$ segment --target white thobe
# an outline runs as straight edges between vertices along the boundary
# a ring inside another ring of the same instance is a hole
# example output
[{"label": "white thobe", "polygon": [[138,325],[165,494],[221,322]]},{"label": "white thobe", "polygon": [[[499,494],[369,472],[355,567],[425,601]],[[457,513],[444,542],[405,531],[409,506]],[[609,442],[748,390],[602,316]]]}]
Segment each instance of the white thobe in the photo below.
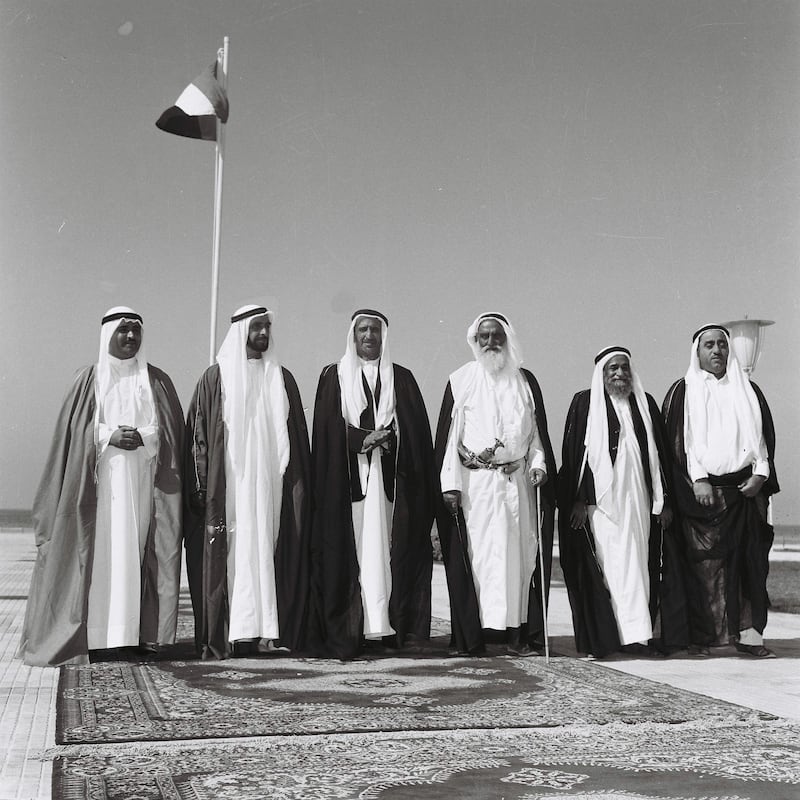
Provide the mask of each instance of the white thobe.
[{"label": "white thobe", "polygon": [[[111,385],[102,403],[102,417],[99,421],[96,528],[88,603],[87,636],[89,650],[139,645],[141,593],[141,565],[152,514],[153,488],[158,442],[158,431],[153,408],[149,402],[136,402],[138,367],[136,358],[121,360],[109,356],[112,378]],[[120,425],[137,427],[145,446],[129,451],[108,445],[111,436]]]},{"label": "white thobe", "polygon": [[247,386],[244,419],[245,432],[242,474],[237,474],[226,448],[226,517],[228,541],[227,574],[229,601],[229,641],[263,638],[279,639],[274,557],[279,531],[283,480],[278,467],[277,450],[269,425],[259,417],[264,411],[264,368],[260,359],[247,359]]},{"label": "white thobe", "polygon": [[647,641],[653,636],[649,607],[649,583],[648,562],[651,504],[643,467],[641,450],[635,434],[629,401],[611,397],[620,426],[620,433],[611,486],[600,505],[588,505],[589,521],[594,535],[598,561],[604,574],[617,624],[621,645]]},{"label": "white thobe", "polygon": [[[395,633],[389,621],[389,605],[392,587],[390,553],[390,536],[393,512],[393,504],[386,496],[383,478],[382,457],[392,457],[379,448],[371,450],[370,458],[365,453],[357,455],[360,482],[364,496],[363,500],[351,503],[355,546],[358,563],[364,621],[364,636],[368,639],[377,639]],[[378,372],[378,361],[368,362],[362,360],[362,369],[374,398]]]},{"label": "white thobe", "polygon": [[726,373],[720,380],[712,374],[707,372],[703,376],[707,392],[706,435],[705,449],[701,458],[696,454],[694,448],[690,448],[687,455],[689,476],[694,481],[713,475],[724,475],[737,472],[752,464],[754,474],[768,478],[770,473],[766,443],[762,431],[757,451],[753,451],[747,443],[740,425],[735,403],[735,390]]},{"label": "white thobe", "polygon": [[[545,459],[536,422],[532,397],[527,382],[518,373],[496,380],[482,370],[462,408],[456,406],[441,475],[442,491],[460,491],[463,514],[465,519],[468,550],[479,607],[481,627],[498,630],[518,627],[527,620],[529,592],[536,565],[537,546],[534,514],[538,513],[534,492],[529,480],[529,471],[535,468],[546,472]],[[520,467],[508,475],[500,469],[468,469],[461,464],[458,455],[459,444],[477,454],[494,445],[496,439],[504,444],[496,450],[492,462],[500,464],[521,461]]]}]

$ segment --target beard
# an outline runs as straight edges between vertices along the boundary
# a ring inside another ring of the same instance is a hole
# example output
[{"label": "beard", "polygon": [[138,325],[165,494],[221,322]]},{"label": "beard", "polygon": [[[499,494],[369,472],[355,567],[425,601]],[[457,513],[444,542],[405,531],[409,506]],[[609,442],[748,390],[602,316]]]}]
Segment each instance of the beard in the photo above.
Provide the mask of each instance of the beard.
[{"label": "beard", "polygon": [[632,382],[630,381],[617,382],[611,381],[607,381],[605,384],[605,389],[610,396],[622,399],[626,398],[632,393]]},{"label": "beard", "polygon": [[479,353],[478,360],[482,367],[490,374],[495,376],[502,372],[508,364],[508,355],[506,349],[496,350],[486,349]]}]

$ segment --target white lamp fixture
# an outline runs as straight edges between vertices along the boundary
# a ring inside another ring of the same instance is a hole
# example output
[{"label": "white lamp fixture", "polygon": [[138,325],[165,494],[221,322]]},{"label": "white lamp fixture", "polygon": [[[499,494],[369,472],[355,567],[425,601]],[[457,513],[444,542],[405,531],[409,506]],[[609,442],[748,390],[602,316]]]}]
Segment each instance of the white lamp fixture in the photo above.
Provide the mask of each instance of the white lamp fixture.
[{"label": "white lamp fixture", "polygon": [[742,368],[749,377],[755,369],[760,353],[763,340],[761,329],[774,323],[775,321],[759,319],[749,319],[745,317],[744,319],[725,322],[723,324],[729,331],[732,348],[737,360]]}]

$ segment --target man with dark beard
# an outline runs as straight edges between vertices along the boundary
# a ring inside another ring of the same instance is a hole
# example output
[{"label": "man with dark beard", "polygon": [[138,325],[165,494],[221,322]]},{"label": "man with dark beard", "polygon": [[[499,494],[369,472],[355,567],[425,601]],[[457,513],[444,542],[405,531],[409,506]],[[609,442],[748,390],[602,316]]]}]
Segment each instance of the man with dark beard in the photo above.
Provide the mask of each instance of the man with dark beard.
[{"label": "man with dark beard", "polygon": [[664,438],[659,409],[651,395],[645,393],[626,347],[609,347],[597,354],[591,388],[575,394],[567,416],[559,477],[559,528],[560,556],[571,605],[577,650],[601,658],[616,650],[636,654],[658,654],[648,643],[657,638],[661,647],[676,647],[686,645],[683,597],[680,585],[673,585],[680,577],[671,537],[663,533],[671,525],[672,513],[667,498]]},{"label": "man with dark beard", "polygon": [[[532,373],[521,368],[522,358],[516,333],[504,315],[489,312],[478,317],[468,329],[467,340],[476,358],[451,374],[442,405],[436,435],[436,455],[442,490],[437,516],[450,596],[453,649],[458,653],[481,654],[487,642],[504,642],[512,654],[531,655],[542,645],[543,621],[539,600],[541,585],[532,586],[537,565],[536,515],[541,513],[545,572],[539,579],[549,582],[553,523],[555,463],[549,440],[541,391]],[[541,509],[537,508],[535,487],[544,485]]]},{"label": "man with dark beard", "polygon": [[206,370],[198,382],[187,417],[186,456],[186,542],[187,570],[195,617],[195,642],[203,659],[221,659],[233,655],[275,654],[303,648],[307,617],[310,517],[310,457],[305,417],[297,385],[291,373],[280,364],[272,327],[273,312],[260,305],[245,305],[233,314],[230,328],[217,356],[217,363]]},{"label": "man with dark beard", "polygon": [[688,564],[687,578],[691,651],[699,655],[709,655],[709,647],[733,643],[739,654],[759,658],[772,658],[775,654],[762,644],[769,603],[766,586],[773,530],[767,519],[768,498],[779,490],[774,463],[775,433],[770,409],[760,389],[750,381],[731,350],[728,331],[722,325],[712,324],[701,327],[693,336],[687,375],[672,386],[663,403],[674,467],[674,484]]}]

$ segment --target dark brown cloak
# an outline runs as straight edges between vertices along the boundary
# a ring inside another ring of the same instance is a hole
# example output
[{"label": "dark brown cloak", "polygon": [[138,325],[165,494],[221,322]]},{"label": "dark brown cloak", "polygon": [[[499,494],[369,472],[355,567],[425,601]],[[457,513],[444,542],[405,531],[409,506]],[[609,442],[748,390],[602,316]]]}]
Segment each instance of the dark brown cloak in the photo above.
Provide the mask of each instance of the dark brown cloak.
[{"label": "dark brown cloak", "polygon": [[[187,414],[185,460],[185,541],[188,575],[195,619],[195,642],[202,659],[221,659],[230,656],[231,646],[228,640],[229,616],[227,573],[226,479],[225,474],[225,429],[219,366],[215,364],[206,370],[197,385]],[[310,507],[310,458],[307,426],[298,388],[291,372],[281,368],[290,409],[287,422],[291,456],[284,474],[280,526],[274,559],[280,639],[280,644],[294,651],[303,649],[308,608]]]},{"label": "dark brown cloak", "polygon": [[[19,650],[27,664],[40,666],[89,663],[86,626],[94,544],[97,500],[95,474],[97,457],[94,439],[95,392],[94,365],[78,371],[62,405],[43,475],[33,505],[33,524],[37,551]],[[142,567],[140,634],[141,641],[172,643],[176,630],[164,631],[163,617],[176,617],[180,581],[182,409],[170,378],[158,368],[147,365],[160,431],[150,528]]]},{"label": "dark brown cloak", "polygon": [[774,537],[774,530],[767,520],[768,498],[780,490],[774,466],[775,432],[771,413],[760,387],[751,382],[761,409],[763,433],[768,453],[770,475],[755,498],[746,498],[736,487],[751,474],[750,468],[729,476],[708,476],[719,501],[711,508],[700,506],[696,501],[688,472],[684,441],[684,418],[685,380],[680,378],[670,389],[662,405],[672,457],[674,494],[681,527],[689,608],[690,642],[696,645],[727,644],[729,638],[738,638],[739,631],[751,627],[762,633],[766,625],[769,602],[766,585],[769,568],[769,553]]}]

